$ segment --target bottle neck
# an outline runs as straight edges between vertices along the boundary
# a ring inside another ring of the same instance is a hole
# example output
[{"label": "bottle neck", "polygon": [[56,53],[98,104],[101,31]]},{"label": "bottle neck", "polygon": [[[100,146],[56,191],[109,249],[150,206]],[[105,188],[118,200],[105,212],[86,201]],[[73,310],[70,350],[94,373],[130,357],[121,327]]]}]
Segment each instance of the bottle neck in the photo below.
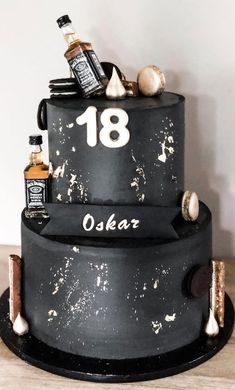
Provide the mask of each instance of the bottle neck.
[{"label": "bottle neck", "polygon": [[73,44],[75,42],[81,42],[78,35],[74,29],[71,23],[68,23],[63,26],[62,27],[61,29],[63,33],[65,39],[69,46]]},{"label": "bottle neck", "polygon": [[42,150],[41,145],[31,145],[30,162],[31,165],[35,165],[42,164],[43,162]]}]

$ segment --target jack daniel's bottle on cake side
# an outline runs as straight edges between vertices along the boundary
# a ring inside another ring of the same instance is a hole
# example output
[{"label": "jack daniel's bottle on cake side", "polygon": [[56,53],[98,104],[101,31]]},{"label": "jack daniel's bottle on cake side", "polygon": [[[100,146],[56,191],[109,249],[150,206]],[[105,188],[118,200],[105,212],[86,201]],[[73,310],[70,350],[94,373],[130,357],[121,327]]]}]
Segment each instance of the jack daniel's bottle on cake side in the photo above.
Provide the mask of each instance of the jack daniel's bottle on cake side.
[{"label": "jack daniel's bottle on cake side", "polygon": [[24,173],[25,182],[26,200],[26,205],[25,216],[28,218],[48,218],[48,215],[43,204],[48,201],[49,174],[49,167],[43,161],[41,144],[42,144],[42,135],[31,135],[29,138],[29,143],[31,146],[31,151],[29,159],[30,161],[29,165],[25,168]]},{"label": "jack daniel's bottle on cake side", "polygon": [[71,21],[68,15],[64,15],[57,20],[58,25],[62,30],[65,39],[69,46],[67,50],[64,55],[68,62],[78,83],[84,97],[88,97],[97,94],[102,94],[104,91],[108,81],[106,76],[98,59],[92,47],[91,43],[81,41],[78,36],[72,25]]}]

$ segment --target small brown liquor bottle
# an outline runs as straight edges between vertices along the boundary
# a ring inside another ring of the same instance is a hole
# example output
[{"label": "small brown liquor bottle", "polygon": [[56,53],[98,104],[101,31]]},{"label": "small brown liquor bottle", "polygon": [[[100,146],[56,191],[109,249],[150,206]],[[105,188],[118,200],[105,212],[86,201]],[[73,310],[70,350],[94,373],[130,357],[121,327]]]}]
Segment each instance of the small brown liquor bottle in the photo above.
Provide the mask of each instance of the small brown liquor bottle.
[{"label": "small brown liquor bottle", "polygon": [[48,165],[44,164],[42,154],[41,144],[42,144],[42,135],[31,135],[29,138],[29,143],[31,146],[30,161],[29,165],[25,168],[24,173],[25,182],[26,202],[25,216],[28,218],[47,218],[48,216],[46,209],[45,211],[44,203],[48,201],[49,173],[49,169]]},{"label": "small brown liquor bottle", "polygon": [[65,39],[68,44],[68,48],[64,55],[68,62],[78,82],[80,88],[84,97],[89,97],[96,94],[101,94],[103,93],[108,82],[108,80],[98,59],[92,47],[91,43],[81,41],[78,36],[72,25],[71,21],[68,15],[64,15],[57,20],[58,25],[62,30]]}]

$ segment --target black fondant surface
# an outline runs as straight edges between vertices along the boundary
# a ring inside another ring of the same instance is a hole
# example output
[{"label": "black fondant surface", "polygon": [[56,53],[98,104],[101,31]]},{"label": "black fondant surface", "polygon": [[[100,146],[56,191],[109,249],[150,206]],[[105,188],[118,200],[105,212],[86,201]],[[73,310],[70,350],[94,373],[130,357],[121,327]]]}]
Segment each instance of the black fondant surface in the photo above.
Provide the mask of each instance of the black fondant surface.
[{"label": "black fondant surface", "polygon": [[[105,98],[87,99],[47,99],[44,108],[44,118],[48,128],[49,142],[49,157],[55,171],[59,167],[63,168],[63,175],[52,179],[52,202],[72,203],[132,205],[137,204],[165,206],[175,206],[179,204],[180,197],[184,189],[184,97],[166,92],[160,96],[153,98],[140,97],[127,99],[120,101],[109,101]],[[129,118],[127,126],[130,132],[130,140],[125,146],[118,148],[110,148],[102,144],[98,138],[97,146],[91,147],[87,144],[87,125],[78,125],[76,119],[90,106],[97,107],[98,135],[101,129],[100,117],[103,111],[108,108],[116,108],[125,110]]]},{"label": "black fondant surface", "polygon": [[40,341],[30,334],[20,337],[15,334],[12,329],[12,325],[9,319],[9,293],[7,289],[0,299],[0,336],[9,349],[21,358],[33,365],[53,373],[64,376],[77,379],[101,382],[125,382],[136,381],[160,378],[176,374],[190,369],[204,362],[221,350],[231,335],[234,323],[234,311],[232,303],[227,295],[225,297],[225,321],[224,328],[220,329],[219,335],[214,338],[209,338],[202,334],[198,339],[184,347],[168,353],[156,356],[136,359],[114,360],[109,360],[90,358],[59,351],[51,347]]},{"label": "black fondant surface", "polygon": [[187,278],[190,270],[196,266],[209,265],[211,257],[211,219],[209,210],[201,203],[200,217],[197,223],[180,222],[180,240],[159,243],[154,240],[138,240],[138,246],[135,240],[127,239],[105,240],[104,244],[84,243],[82,239],[75,244],[70,236],[70,244],[44,238],[34,231],[40,229],[40,224],[22,219],[23,288],[24,314],[30,324],[31,334],[47,344],[60,350],[88,357],[114,359],[138,358],[166,353],[191,343],[199,337],[208,315],[208,293],[199,298],[193,298],[187,291]]}]

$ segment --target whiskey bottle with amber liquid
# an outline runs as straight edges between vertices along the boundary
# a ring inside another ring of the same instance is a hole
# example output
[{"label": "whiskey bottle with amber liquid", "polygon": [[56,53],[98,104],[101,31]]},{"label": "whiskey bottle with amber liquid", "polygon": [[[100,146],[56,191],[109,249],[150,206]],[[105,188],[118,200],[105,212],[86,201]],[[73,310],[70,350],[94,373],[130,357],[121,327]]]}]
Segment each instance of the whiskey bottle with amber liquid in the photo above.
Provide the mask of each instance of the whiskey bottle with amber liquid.
[{"label": "whiskey bottle with amber liquid", "polygon": [[48,215],[44,205],[48,201],[49,181],[49,169],[48,165],[44,164],[43,160],[41,144],[42,144],[42,135],[31,135],[29,138],[29,143],[31,146],[31,151],[29,159],[30,160],[29,165],[27,165],[24,171],[25,185],[26,203],[25,216],[28,218],[48,218]]},{"label": "whiskey bottle with amber liquid", "polygon": [[78,35],[74,29],[72,25],[71,21],[68,15],[64,15],[57,20],[58,25],[62,30],[65,39],[68,44],[68,48],[64,55],[67,60],[74,75],[77,80],[79,86],[84,97],[89,97],[93,95],[102,94],[105,90],[108,80],[98,59],[92,47],[91,43],[87,42],[83,42],[79,39]]}]

